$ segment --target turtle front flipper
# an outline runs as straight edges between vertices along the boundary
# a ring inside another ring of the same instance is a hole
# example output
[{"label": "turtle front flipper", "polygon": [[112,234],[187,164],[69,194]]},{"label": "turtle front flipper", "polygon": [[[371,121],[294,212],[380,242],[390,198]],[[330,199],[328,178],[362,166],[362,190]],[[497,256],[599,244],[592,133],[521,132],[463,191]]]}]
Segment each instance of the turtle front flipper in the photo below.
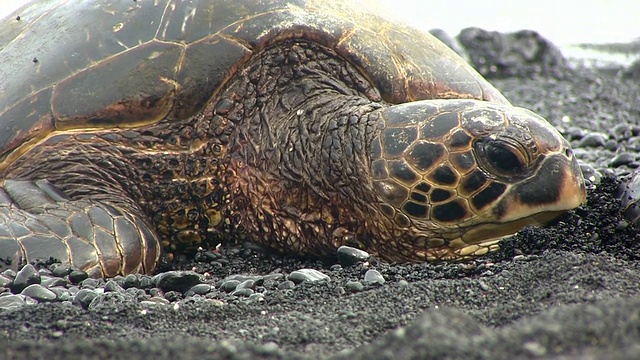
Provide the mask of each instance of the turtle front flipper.
[{"label": "turtle front flipper", "polygon": [[46,180],[4,180],[0,184],[0,267],[17,267],[34,261],[54,259],[86,271],[91,277],[111,277],[119,274],[140,273],[149,273],[154,270],[159,260],[161,250],[157,235],[148,225],[145,219],[135,214],[140,214],[139,209],[131,209],[121,205],[115,205],[86,198],[71,200],[65,196],[63,192]]}]

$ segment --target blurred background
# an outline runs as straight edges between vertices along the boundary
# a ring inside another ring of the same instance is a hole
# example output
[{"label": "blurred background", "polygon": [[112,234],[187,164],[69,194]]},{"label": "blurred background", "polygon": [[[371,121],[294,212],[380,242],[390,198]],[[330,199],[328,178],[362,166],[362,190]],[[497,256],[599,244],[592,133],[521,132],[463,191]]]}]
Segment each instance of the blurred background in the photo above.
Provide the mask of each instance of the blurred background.
[{"label": "blurred background", "polygon": [[[513,0],[509,1],[493,0],[350,0],[361,2],[371,7],[378,8],[388,16],[425,30],[436,28],[444,29],[451,36],[457,35],[461,29],[473,26],[503,32],[509,32],[525,29],[535,30],[561,48],[565,56],[592,56],[583,52],[584,48],[578,49],[574,45],[581,44],[627,43],[640,40],[640,1],[616,0]],[[30,0],[0,0],[0,17],[3,17]],[[626,54],[634,59],[639,54]],[[621,58],[620,61],[626,62],[631,60]]]}]

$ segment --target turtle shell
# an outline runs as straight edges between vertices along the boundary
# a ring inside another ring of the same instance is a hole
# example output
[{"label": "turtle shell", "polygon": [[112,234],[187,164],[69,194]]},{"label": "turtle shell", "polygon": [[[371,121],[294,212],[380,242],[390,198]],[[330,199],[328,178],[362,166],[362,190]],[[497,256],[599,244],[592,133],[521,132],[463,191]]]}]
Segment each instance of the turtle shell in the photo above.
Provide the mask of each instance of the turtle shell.
[{"label": "turtle shell", "polygon": [[382,102],[397,103],[436,98],[469,98],[508,104],[507,100],[456,54],[431,35],[388,20],[342,1],[286,0],[261,1],[249,0],[164,0],[148,1],[38,0],[0,22],[0,171],[28,149],[52,133],[73,130],[134,127],[187,118],[199,112],[234,73],[254,54],[279,41],[297,38],[316,42],[331,48],[358,68],[379,92]]}]

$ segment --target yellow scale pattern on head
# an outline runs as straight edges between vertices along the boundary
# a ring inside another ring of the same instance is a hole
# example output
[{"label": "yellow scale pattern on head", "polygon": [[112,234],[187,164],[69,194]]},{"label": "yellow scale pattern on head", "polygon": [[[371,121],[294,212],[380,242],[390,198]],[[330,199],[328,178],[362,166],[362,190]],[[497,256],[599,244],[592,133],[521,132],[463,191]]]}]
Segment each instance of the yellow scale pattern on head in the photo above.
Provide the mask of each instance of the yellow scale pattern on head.
[{"label": "yellow scale pattern on head", "polygon": [[[392,125],[384,128],[373,144],[372,173],[374,180],[374,187],[386,203],[379,204],[381,211],[402,227],[409,227],[413,221],[428,221],[443,224],[454,224],[470,218],[501,196],[507,189],[506,185],[487,178],[483,171],[479,169],[472,148],[472,141],[478,136],[469,132],[462,119],[474,118],[460,111],[439,112],[429,119],[413,124],[400,124],[396,127]],[[504,124],[506,120],[497,112],[490,115]]]}]

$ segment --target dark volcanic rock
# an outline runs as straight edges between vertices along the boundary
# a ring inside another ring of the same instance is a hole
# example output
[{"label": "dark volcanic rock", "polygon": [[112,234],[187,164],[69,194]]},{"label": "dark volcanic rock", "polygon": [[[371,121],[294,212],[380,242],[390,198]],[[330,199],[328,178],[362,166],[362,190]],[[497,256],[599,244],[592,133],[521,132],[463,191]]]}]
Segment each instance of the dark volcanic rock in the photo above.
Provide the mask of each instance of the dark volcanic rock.
[{"label": "dark volcanic rock", "polygon": [[34,284],[40,284],[41,278],[39,274],[32,264],[28,264],[20,269],[17,273],[10,287],[14,293],[19,293],[23,291],[27,286]]},{"label": "dark volcanic rock", "polygon": [[156,275],[153,280],[159,288],[166,292],[170,291],[185,292],[192,287],[200,283],[200,275],[191,271],[170,271]]},{"label": "dark volcanic rock", "polygon": [[544,75],[562,78],[570,71],[566,61],[557,47],[535,31],[525,30],[507,34],[492,32],[477,28],[466,28],[456,37],[469,54],[470,63],[484,76],[488,78],[511,77],[511,76],[530,77],[536,75]]},{"label": "dark volcanic rock", "polygon": [[349,266],[353,265],[358,262],[362,262],[367,260],[371,256],[367,252],[360,249],[355,248],[347,246],[340,246],[337,250],[337,254],[338,262],[343,266]]}]

